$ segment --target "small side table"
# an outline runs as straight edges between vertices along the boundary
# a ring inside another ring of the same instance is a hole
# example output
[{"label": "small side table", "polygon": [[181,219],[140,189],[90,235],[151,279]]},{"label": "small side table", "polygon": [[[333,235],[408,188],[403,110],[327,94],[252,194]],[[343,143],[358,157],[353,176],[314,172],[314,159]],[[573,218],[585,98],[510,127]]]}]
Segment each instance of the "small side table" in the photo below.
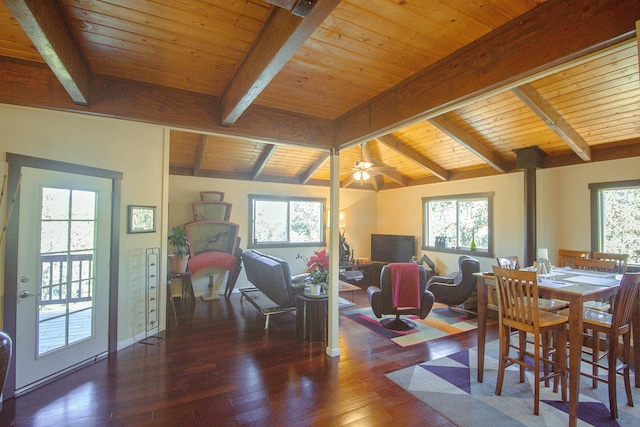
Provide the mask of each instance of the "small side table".
[{"label": "small side table", "polygon": [[298,295],[296,301],[296,337],[301,340],[308,341],[326,341],[328,333],[328,298],[315,298]]},{"label": "small side table", "polygon": [[195,298],[192,281],[191,280],[191,272],[188,270],[183,273],[170,273],[169,278],[169,282],[173,279],[181,279],[182,285],[182,298],[185,299],[191,298]]}]

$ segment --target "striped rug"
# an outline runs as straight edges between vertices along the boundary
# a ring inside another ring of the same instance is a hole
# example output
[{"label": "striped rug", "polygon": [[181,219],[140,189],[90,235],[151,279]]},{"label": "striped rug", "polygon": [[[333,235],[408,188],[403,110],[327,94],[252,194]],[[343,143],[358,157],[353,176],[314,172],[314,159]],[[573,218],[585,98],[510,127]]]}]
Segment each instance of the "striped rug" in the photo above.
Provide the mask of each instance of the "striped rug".
[{"label": "striped rug", "polygon": [[417,316],[400,316],[415,322],[418,328],[406,332],[389,330],[380,325],[380,320],[396,316],[384,315],[381,319],[376,318],[370,307],[340,311],[342,315],[372,330],[378,334],[387,338],[399,346],[404,347],[420,344],[430,340],[477,329],[477,319],[475,315],[456,310],[452,310],[444,304],[435,303],[430,313],[425,319],[421,319]]}]

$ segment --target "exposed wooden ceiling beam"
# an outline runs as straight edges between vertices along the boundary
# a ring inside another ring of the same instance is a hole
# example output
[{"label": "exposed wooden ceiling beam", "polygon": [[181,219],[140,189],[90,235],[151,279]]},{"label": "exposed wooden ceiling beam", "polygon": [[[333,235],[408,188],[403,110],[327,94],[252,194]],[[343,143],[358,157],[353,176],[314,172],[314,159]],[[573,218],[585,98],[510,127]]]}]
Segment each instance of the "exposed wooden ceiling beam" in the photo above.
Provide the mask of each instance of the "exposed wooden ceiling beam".
[{"label": "exposed wooden ceiling beam", "polygon": [[208,135],[201,135],[196,154],[194,162],[193,172],[194,176],[200,175],[201,167],[203,162],[204,154],[206,150],[208,138]]},{"label": "exposed wooden ceiling beam", "polygon": [[90,73],[83,56],[76,44],[68,27],[54,1],[30,0],[5,0],[4,2],[43,58],[74,102],[81,105],[89,105],[90,79]]},{"label": "exposed wooden ceiling beam", "polygon": [[429,122],[458,143],[462,145],[491,166],[498,171],[503,173],[509,170],[508,163],[501,158],[498,154],[489,149],[450,120],[444,116],[440,116],[429,119]]},{"label": "exposed wooden ceiling beam", "polygon": [[216,110],[210,106],[218,103],[216,98],[200,94],[98,75],[93,75],[91,87],[91,105],[84,107],[73,103],[63,89],[56,83],[56,79],[49,69],[39,64],[22,61],[8,61],[0,59],[0,103],[51,109],[149,123],[197,132],[231,136],[243,140],[328,149],[333,145],[333,125],[331,121],[254,105],[249,108],[232,128],[220,125],[219,116]]},{"label": "exposed wooden ceiling beam", "polygon": [[269,160],[275,152],[277,146],[273,144],[266,144],[263,149],[258,159],[257,160],[251,173],[252,180],[255,180],[262,172],[266,166]]},{"label": "exposed wooden ceiling beam", "polygon": [[284,66],[300,47],[321,24],[341,0],[318,0],[304,19],[278,7],[273,9],[272,13],[221,97],[221,124],[227,126],[234,124],[244,112]]},{"label": "exposed wooden ceiling beam", "polygon": [[526,105],[570,147],[582,160],[587,161],[591,160],[590,146],[556,110],[529,84],[526,84],[512,89],[513,93]]},{"label": "exposed wooden ceiling beam", "polygon": [[430,160],[402,142],[399,138],[391,134],[377,138],[378,141],[394,151],[402,155],[425,169],[442,180],[447,181],[452,173]]},{"label": "exposed wooden ceiling beam", "polygon": [[392,132],[412,123],[440,115],[463,102],[494,92],[503,87],[512,87],[531,77],[564,63],[635,37],[635,22],[640,14],[640,3],[636,0],[605,0],[594,3],[590,0],[549,0],[509,23],[489,33],[387,91],[336,119],[336,146],[343,147],[373,139]]},{"label": "exposed wooden ceiling beam", "polygon": [[384,187],[384,179],[382,174],[377,174],[372,176],[371,181],[374,191],[378,192],[379,191]]},{"label": "exposed wooden ceiling beam", "polygon": [[341,180],[340,184],[341,188],[346,188],[356,182],[355,178],[353,177],[353,173],[349,173],[345,178]]},{"label": "exposed wooden ceiling beam", "polygon": [[408,186],[410,182],[410,179],[405,175],[395,170],[379,170],[378,172],[383,175],[400,185],[404,187]]},{"label": "exposed wooden ceiling beam", "polygon": [[285,9],[298,16],[305,17],[318,0],[265,0],[266,2]]},{"label": "exposed wooden ceiling beam", "polygon": [[329,157],[329,152],[323,152],[307,169],[300,178],[300,184],[306,184],[320,167],[324,164]]}]

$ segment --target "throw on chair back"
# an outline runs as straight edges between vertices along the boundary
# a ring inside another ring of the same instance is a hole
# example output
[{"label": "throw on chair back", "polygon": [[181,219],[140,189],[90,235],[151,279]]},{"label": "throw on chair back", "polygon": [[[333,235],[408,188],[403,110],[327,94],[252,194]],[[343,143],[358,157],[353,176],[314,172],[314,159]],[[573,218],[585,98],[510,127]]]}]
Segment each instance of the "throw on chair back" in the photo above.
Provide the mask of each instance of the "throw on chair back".
[{"label": "throw on chair back", "polygon": [[383,319],[380,323],[386,328],[394,330],[408,330],[416,327],[415,323],[399,317],[401,315],[418,315],[423,320],[431,310],[434,300],[433,294],[426,290],[427,273],[423,266],[413,263],[393,263],[382,267],[380,288],[373,286],[368,287],[368,299],[375,315],[380,318],[385,314],[396,314],[395,318]]}]

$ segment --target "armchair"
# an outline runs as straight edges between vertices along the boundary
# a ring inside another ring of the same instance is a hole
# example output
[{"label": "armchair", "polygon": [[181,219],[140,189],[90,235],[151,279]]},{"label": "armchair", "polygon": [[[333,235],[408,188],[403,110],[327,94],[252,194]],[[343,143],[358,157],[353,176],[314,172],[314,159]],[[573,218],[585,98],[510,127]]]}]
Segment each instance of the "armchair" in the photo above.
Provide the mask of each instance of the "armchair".
[{"label": "armchair", "polygon": [[426,288],[435,296],[435,302],[443,303],[449,306],[457,306],[463,304],[471,297],[476,288],[476,276],[472,273],[476,273],[480,271],[480,266],[479,261],[466,255],[461,255],[458,260],[459,267],[459,271],[456,277],[451,278],[440,276],[434,276],[430,278]]},{"label": "armchair", "polygon": [[[418,315],[422,320],[428,315],[433,305],[434,295],[426,289],[427,279],[427,272],[424,267],[415,263],[394,263],[383,266],[381,273],[380,288],[371,285],[367,290],[369,302],[376,317],[380,318],[385,314],[395,314],[396,318],[387,318],[380,321],[381,325],[388,329],[403,331],[414,329],[417,324],[405,319],[400,319],[400,315]],[[399,266],[402,273],[398,274],[395,266]],[[409,299],[402,301],[408,295]],[[401,293],[397,289],[402,289]]]}]

